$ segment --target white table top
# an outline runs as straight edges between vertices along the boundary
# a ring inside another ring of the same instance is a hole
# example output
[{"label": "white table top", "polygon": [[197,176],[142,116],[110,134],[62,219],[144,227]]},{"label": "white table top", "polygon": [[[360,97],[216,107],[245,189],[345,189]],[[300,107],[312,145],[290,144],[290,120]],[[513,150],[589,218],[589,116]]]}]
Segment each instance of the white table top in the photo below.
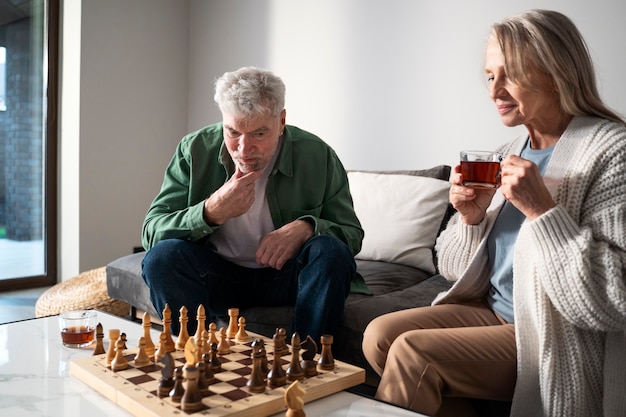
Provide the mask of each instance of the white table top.
[{"label": "white table top", "polygon": [[[71,360],[92,355],[95,344],[90,347],[78,349],[63,347],[61,340],[57,317],[48,317],[0,325],[0,409],[5,416],[44,416],[48,417],[63,416],[132,416],[130,414],[98,393],[87,385],[70,375],[69,368]],[[422,415],[346,392],[341,392],[305,405],[306,417],[325,416],[337,417],[341,416],[356,417],[378,416],[382,415],[400,417],[417,417]],[[117,328],[126,333],[129,348],[134,348],[143,332],[141,325],[103,312],[98,312],[98,319],[105,329]],[[153,340],[158,340],[159,331],[152,329]],[[109,345],[105,336],[105,348]],[[285,414],[280,412],[277,417]]]}]

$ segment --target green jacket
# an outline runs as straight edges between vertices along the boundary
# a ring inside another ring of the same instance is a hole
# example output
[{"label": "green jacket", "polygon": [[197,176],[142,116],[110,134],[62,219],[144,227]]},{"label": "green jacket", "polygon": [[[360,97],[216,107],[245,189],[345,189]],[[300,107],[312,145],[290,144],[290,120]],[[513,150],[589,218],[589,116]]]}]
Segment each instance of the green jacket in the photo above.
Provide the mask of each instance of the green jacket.
[{"label": "green jacket", "polygon": [[[315,223],[315,234],[330,234],[345,242],[355,256],[360,251],[364,233],[354,210],[346,173],[337,155],[326,143],[314,135],[293,126],[285,126],[283,147],[267,182],[266,195],[273,223],[277,229],[293,220],[307,218]],[[218,226],[209,226],[203,219],[204,200],[224,184],[234,172],[235,167],[224,145],[222,122],[201,129],[184,137],[179,144],[166,170],[161,190],[153,201],[145,217],[142,232],[142,244],[147,251],[161,240],[174,238],[185,239],[202,244],[208,244],[208,238]],[[352,282],[352,292],[368,293],[367,287],[359,274]]]}]

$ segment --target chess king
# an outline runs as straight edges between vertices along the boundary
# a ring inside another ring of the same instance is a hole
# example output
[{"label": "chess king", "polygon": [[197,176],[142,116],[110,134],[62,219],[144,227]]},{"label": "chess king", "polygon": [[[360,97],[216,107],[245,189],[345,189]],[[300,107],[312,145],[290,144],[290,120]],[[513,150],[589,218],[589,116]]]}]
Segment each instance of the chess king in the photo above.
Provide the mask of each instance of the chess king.
[{"label": "chess king", "polygon": [[[167,302],[175,315],[184,304],[193,312],[202,303],[211,317],[225,316],[229,307],[275,306],[294,305],[293,328],[288,330],[319,340],[322,334],[334,334],[342,316],[346,297],[350,291],[368,292],[365,282],[356,272],[354,257],[361,247],[364,232],[354,211],[346,173],[337,155],[323,140],[313,134],[286,123],[285,86],[281,79],[271,72],[254,68],[243,68],[225,74],[216,81],[214,99],[221,112],[222,121],[189,134],[181,140],[165,172],[162,186],[147,212],[142,229],[142,242],[147,251],[142,268],[143,277],[150,289],[151,300],[160,315]],[[171,331],[178,333],[179,321],[173,318]],[[190,314],[188,326],[195,329],[195,318]]]}]

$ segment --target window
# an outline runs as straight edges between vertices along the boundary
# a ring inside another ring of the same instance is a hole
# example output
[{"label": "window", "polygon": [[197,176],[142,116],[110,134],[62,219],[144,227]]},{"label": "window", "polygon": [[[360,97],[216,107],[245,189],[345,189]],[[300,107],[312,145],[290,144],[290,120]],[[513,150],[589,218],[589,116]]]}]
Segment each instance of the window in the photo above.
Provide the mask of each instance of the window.
[{"label": "window", "polygon": [[53,284],[56,280],[56,128],[59,0],[0,0],[0,116],[0,290],[5,290]]}]

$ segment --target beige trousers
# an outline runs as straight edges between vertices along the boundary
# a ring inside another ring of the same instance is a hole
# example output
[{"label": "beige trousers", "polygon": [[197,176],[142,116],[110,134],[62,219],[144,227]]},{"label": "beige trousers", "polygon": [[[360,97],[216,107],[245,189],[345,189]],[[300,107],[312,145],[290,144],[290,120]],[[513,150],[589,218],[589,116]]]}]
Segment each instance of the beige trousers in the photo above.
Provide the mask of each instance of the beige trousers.
[{"label": "beige trousers", "polygon": [[[417,308],[390,313],[376,318],[369,324],[364,333],[363,351],[368,362],[381,377],[376,398],[429,415],[445,415],[451,404],[464,403],[456,399],[472,398],[507,401],[512,399],[516,378],[516,349],[514,325],[507,323],[482,302],[470,302],[462,304],[448,304]],[[472,415],[468,409],[465,415]]]}]

